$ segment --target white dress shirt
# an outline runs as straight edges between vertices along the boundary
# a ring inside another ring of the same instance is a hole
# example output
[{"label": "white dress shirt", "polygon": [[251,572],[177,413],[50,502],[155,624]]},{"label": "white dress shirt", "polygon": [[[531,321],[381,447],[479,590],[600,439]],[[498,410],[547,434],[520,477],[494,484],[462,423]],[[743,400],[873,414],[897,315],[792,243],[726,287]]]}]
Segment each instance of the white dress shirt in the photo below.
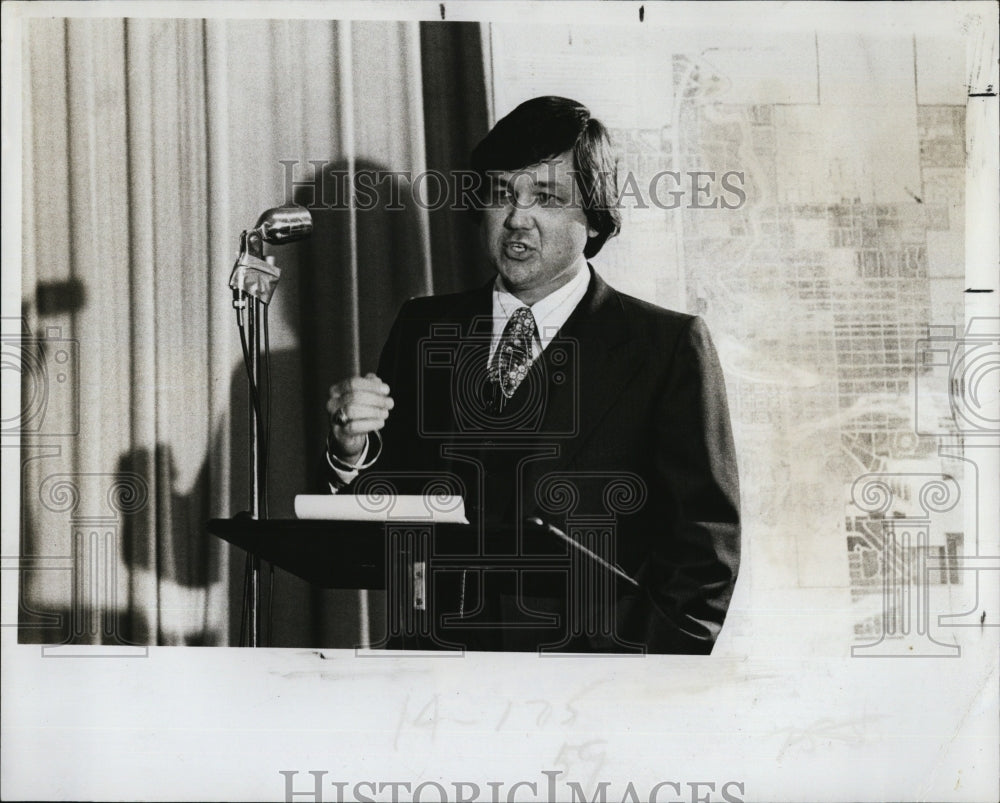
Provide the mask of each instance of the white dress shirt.
[{"label": "white dress shirt", "polygon": [[[536,330],[532,346],[532,360],[537,359],[562,327],[583,298],[589,285],[590,272],[585,262],[581,261],[580,268],[570,281],[529,307],[535,320]],[[493,322],[491,343],[487,366],[492,359],[510,317],[519,308],[527,306],[504,288],[502,280],[498,274],[494,285],[492,305]],[[346,485],[357,476],[358,470],[346,470],[334,464],[328,452],[327,461],[340,481]],[[366,460],[368,449],[367,444],[357,463],[362,464]],[[337,489],[332,483],[329,488],[335,493]]]},{"label": "white dress shirt", "polygon": [[[529,307],[536,324],[536,335],[533,341],[532,359],[536,360],[558,332],[585,295],[589,284],[589,271],[585,263],[581,263],[581,267],[570,281]],[[494,285],[492,311],[493,318],[492,337],[488,365],[492,360],[504,330],[512,314],[518,309],[527,306],[505,289],[499,274]]]}]

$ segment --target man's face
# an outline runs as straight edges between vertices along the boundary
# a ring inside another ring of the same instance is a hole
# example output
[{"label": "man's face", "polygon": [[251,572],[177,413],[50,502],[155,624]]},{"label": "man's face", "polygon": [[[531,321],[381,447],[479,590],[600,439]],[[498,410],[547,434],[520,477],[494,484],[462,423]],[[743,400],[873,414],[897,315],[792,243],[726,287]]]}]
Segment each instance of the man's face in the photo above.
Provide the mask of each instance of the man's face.
[{"label": "man's face", "polygon": [[588,224],[573,174],[572,153],[567,151],[546,161],[517,171],[492,174],[493,192],[491,202],[484,211],[482,229],[487,251],[494,266],[500,274],[507,289],[525,303],[531,305],[569,281],[584,262],[583,251],[589,237],[597,233]]}]

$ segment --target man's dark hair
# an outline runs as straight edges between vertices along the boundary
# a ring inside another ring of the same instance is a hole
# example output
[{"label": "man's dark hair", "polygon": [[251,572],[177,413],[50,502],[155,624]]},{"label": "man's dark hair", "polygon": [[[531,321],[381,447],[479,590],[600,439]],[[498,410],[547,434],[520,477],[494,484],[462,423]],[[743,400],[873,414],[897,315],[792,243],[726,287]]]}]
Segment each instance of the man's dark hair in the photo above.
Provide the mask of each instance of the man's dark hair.
[{"label": "man's dark hair", "polygon": [[471,152],[471,166],[478,175],[481,187],[490,188],[490,172],[503,171],[512,172],[547,160],[571,150],[577,189],[582,193],[583,205],[589,226],[599,233],[589,238],[583,253],[587,259],[597,254],[609,238],[618,234],[621,228],[621,216],[617,206],[618,194],[616,162],[608,133],[604,125],[592,116],[588,108],[574,100],[553,96],[544,96],[525,101],[498,122]]}]

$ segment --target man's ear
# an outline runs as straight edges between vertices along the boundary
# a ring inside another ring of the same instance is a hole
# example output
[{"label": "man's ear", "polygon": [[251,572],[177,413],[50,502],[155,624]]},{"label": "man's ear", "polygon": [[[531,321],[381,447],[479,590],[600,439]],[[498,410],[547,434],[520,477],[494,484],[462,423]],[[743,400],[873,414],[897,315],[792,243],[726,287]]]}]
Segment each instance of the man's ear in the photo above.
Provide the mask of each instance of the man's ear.
[{"label": "man's ear", "polygon": [[592,238],[597,237],[599,233],[597,229],[592,226],[588,224],[587,231],[588,237]]}]

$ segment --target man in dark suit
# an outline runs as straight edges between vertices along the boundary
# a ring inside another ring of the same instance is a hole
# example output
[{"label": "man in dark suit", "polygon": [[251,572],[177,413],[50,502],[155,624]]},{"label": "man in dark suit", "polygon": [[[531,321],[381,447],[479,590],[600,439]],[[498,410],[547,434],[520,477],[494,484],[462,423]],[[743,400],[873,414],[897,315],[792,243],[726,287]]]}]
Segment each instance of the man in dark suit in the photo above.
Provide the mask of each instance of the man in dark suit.
[{"label": "man in dark suit", "polygon": [[[421,635],[394,634],[389,646],[496,650],[617,651],[708,654],[720,633],[740,563],[739,492],[723,375],[703,321],[657,307],[614,291],[587,262],[620,227],[615,164],[606,130],[585,107],[569,99],[546,97],[527,101],[501,120],[475,149],[471,161],[485,188],[478,212],[485,248],[498,274],[494,282],[467,293],[409,300],[400,311],[382,354],[377,374],[344,380],[331,388],[328,451],[332,489],[362,490],[383,479],[402,494],[452,489],[462,494],[478,541],[465,559],[452,560],[432,578],[428,601],[430,628]],[[585,550],[569,547],[535,519],[561,530]]]}]

